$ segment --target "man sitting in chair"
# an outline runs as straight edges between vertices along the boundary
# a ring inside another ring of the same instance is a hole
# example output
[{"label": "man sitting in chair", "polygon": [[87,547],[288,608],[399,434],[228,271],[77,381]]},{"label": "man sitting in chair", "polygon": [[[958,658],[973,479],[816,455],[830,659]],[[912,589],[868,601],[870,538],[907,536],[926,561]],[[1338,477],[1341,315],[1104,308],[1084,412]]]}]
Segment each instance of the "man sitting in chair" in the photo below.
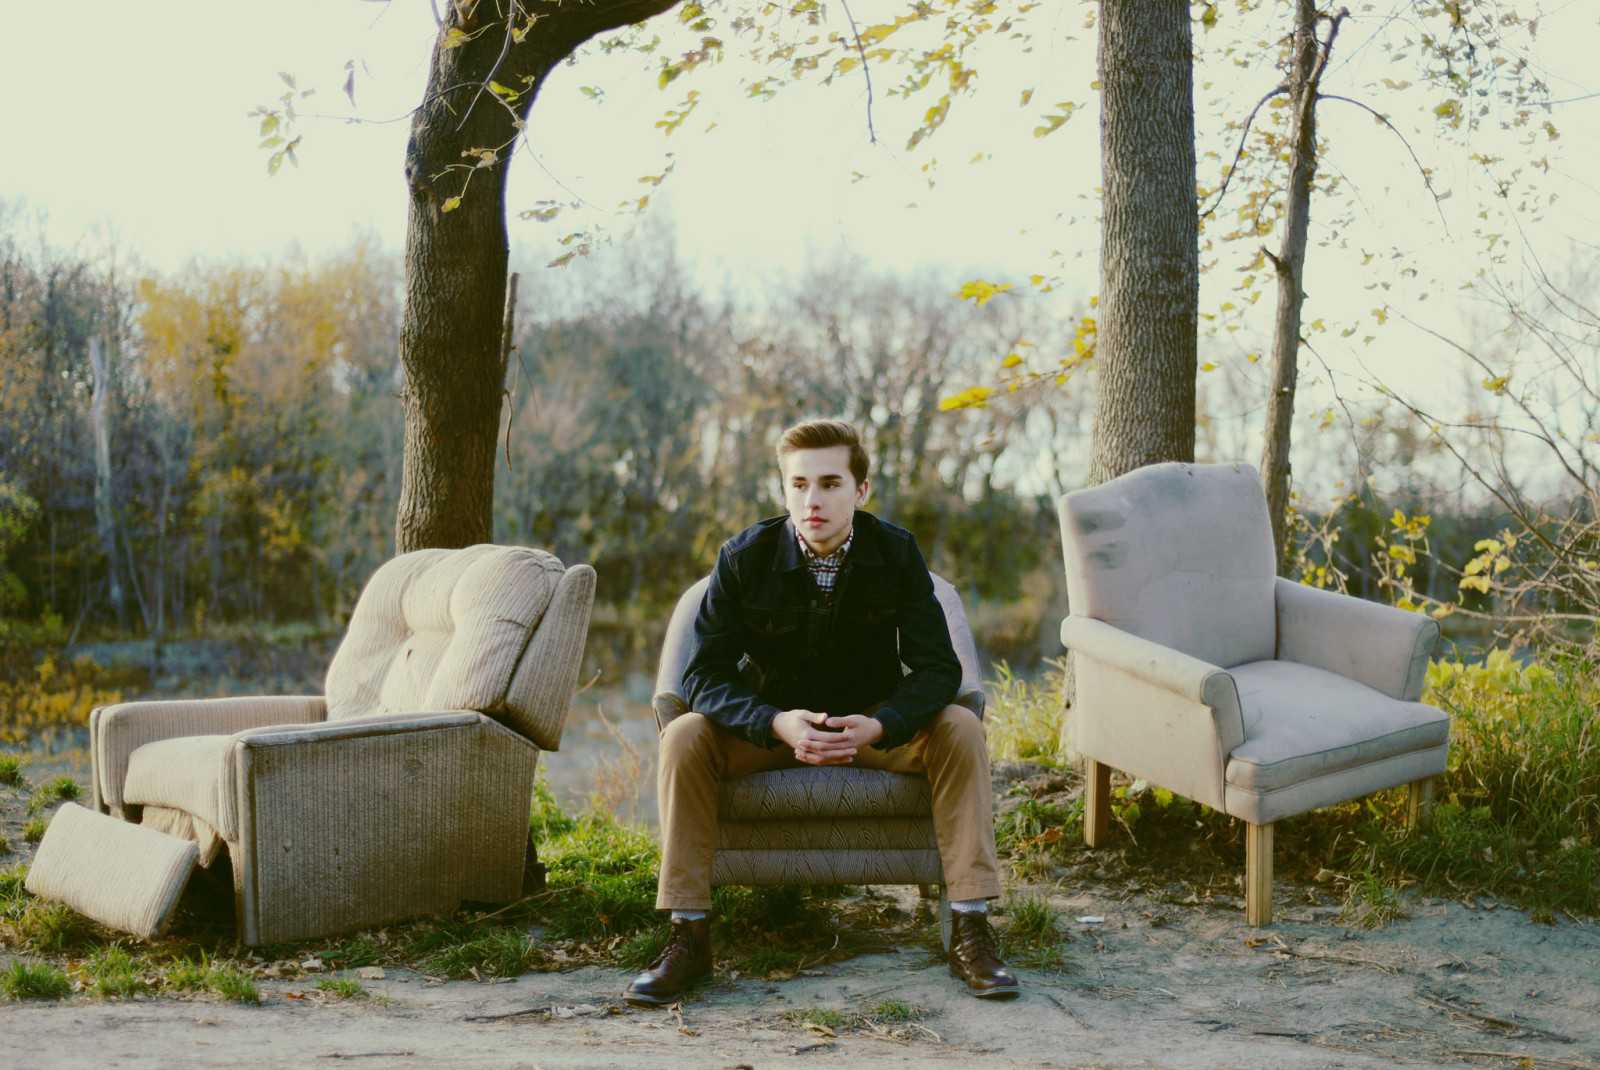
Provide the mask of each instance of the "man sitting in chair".
[{"label": "man sitting in chair", "polygon": [[777,449],[788,514],[759,521],[723,545],[694,625],[695,648],[682,685],[691,711],[671,721],[661,736],[657,794],[664,844],[656,907],[671,911],[670,938],[659,960],[627,986],[625,999],[636,1006],[674,1003],[688,985],[712,973],[709,925],[720,779],[803,765],[850,765],[927,776],[931,786],[934,828],[953,912],[949,967],[977,997],[1008,998],[1018,994],[1017,980],[998,955],[986,915],[986,900],[1002,894],[994,841],[989,765],[983,723],[965,707],[953,705],[962,672],[926,565],[911,534],[861,510],[869,496],[869,460],[855,428],[847,422],[820,419],[785,430]]}]

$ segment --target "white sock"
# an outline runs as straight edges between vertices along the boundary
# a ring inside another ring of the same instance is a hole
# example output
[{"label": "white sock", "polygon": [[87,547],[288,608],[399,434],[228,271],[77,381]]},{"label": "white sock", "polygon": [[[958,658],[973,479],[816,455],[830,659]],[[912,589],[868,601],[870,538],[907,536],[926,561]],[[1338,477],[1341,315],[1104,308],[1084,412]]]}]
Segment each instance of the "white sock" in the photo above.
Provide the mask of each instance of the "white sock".
[{"label": "white sock", "polygon": [[673,909],[671,912],[671,920],[674,921],[684,920],[689,921],[694,921],[702,919],[707,916],[707,910],[687,910]]},{"label": "white sock", "polygon": [[969,913],[986,914],[987,900],[980,898],[969,900],[957,900],[951,901],[951,908],[953,912],[962,913]]}]

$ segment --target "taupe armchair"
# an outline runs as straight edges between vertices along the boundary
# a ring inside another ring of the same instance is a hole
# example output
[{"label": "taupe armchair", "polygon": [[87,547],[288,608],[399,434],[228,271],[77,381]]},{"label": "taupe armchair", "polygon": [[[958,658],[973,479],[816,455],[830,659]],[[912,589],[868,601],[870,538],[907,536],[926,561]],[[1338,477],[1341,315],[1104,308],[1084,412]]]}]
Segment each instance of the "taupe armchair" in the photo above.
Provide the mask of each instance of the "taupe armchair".
[{"label": "taupe armchair", "polygon": [[[948,946],[949,906],[933,824],[930,786],[924,777],[879,770],[845,767],[811,767],[762,772],[724,781],[719,796],[717,845],[712,885],[917,884],[926,896],[939,885],[941,925]],[[710,581],[706,577],[689,588],[678,600],[668,626],[652,703],[660,731],[689,708],[682,697],[682,680],[692,654],[693,624]],[[955,702],[983,718],[986,700],[981,686],[975,642],[958,593],[946,580],[934,574],[933,582],[963,674]]]},{"label": "taupe armchair", "polygon": [[1104,842],[1109,830],[1109,772],[1117,768],[1247,822],[1246,914],[1251,926],[1271,923],[1273,821],[1402,784],[1411,784],[1411,820],[1424,820],[1434,777],[1446,771],[1450,720],[1444,712],[1417,702],[1440,628],[1431,618],[1279,579],[1265,500],[1256,471],[1248,466],[1165,464],[1141,468],[1097,487],[1067,494],[1059,502],[1070,611],[1060,630],[1074,657],[1078,748],[1087,760],[1085,838],[1090,847]]},{"label": "taupe armchair", "polygon": [[326,696],[154,701],[115,705],[92,712],[90,726],[94,810],[58,814],[29,873],[29,888],[115,926],[148,936],[160,933],[194,865],[230,868],[240,940],[251,945],[310,938],[454,908],[463,900],[506,902],[521,894],[528,848],[528,816],[538,752],[558,749],[577,678],[594,591],[594,572],[533,549],[481,545],[459,550],[423,550],[401,555],[377,569],[355,607],[348,629],[327,673]]}]

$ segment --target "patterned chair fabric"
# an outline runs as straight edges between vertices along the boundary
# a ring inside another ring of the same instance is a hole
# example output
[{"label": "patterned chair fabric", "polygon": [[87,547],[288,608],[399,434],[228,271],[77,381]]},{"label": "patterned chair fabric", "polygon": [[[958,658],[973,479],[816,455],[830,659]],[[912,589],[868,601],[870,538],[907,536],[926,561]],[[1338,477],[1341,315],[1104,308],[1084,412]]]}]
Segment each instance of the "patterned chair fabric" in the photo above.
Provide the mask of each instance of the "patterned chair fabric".
[{"label": "patterned chair fabric", "polygon": [[[1275,820],[1400,784],[1425,785],[1446,769],[1449,715],[1417,701],[1440,627],[1425,617],[1279,579],[1264,493],[1250,466],[1165,464],[1143,467],[1097,487],[1066,494],[1059,506],[1071,614],[1062,623],[1061,638],[1074,655],[1078,749],[1091,762],[1090,809],[1105,789],[1094,766],[1122,770],[1268,830],[1264,915],[1270,918],[1270,826]],[[1086,820],[1086,836],[1103,835]]]},{"label": "patterned chair fabric", "polygon": [[[942,884],[944,879],[932,823],[931,791],[925,777],[880,770],[821,767],[761,772],[723,782],[719,791],[717,852],[713,872],[713,885],[842,884]],[[692,653],[692,626],[710,579],[706,577],[689,588],[677,601],[664,641],[653,704],[659,730],[687,710],[682,694],[682,679]],[[963,669],[956,702],[983,717],[986,702],[979,675],[976,645],[958,593],[943,577],[933,576],[935,594],[944,610],[953,646]]]},{"label": "patterned chair fabric", "polygon": [[526,821],[539,749],[557,749],[577,680],[594,588],[595,574],[586,564],[565,569],[551,554],[528,548],[481,545],[459,550],[422,550],[398,556],[378,569],[363,592],[328,672],[325,696],[131,702],[93,711],[90,726],[94,809],[196,843],[202,865],[225,851],[232,862],[240,938],[251,945],[320,936],[408,916],[452,910],[461,900],[508,901],[520,894],[526,857]]}]

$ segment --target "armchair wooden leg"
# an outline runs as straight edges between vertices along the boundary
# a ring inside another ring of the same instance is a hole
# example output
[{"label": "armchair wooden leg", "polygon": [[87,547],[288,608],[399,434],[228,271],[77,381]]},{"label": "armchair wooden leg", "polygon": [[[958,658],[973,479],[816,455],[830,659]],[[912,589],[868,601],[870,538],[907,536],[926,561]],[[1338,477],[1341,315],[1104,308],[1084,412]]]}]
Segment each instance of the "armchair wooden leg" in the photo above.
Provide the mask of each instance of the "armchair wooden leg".
[{"label": "armchair wooden leg", "polygon": [[1410,782],[1409,802],[1407,820],[1407,826],[1409,831],[1421,831],[1431,827],[1435,777],[1428,777]]},{"label": "armchair wooden leg", "polygon": [[1273,835],[1273,823],[1259,825],[1246,823],[1246,924],[1257,927],[1271,924],[1272,919]]},{"label": "armchair wooden leg", "polygon": [[1098,847],[1105,843],[1109,835],[1110,821],[1110,767],[1092,759],[1085,759],[1085,782],[1084,837],[1087,847]]}]

